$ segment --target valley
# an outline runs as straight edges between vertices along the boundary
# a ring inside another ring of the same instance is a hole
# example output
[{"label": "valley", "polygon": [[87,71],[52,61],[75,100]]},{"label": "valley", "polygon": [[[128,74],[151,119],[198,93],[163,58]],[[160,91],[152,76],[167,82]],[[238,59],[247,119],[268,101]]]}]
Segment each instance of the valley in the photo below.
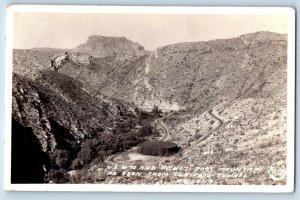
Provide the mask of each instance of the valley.
[{"label": "valley", "polygon": [[[53,183],[119,183],[134,184],[142,182],[148,183],[161,183],[161,180],[144,177],[135,179],[119,176],[109,177],[107,166],[112,164],[135,165],[152,165],[158,168],[165,165],[187,167],[192,170],[198,167],[209,167],[214,169],[231,168],[253,168],[258,167],[262,169],[259,173],[247,174],[247,178],[235,179],[218,177],[213,184],[260,184],[271,185],[275,182],[269,177],[267,169],[274,163],[286,163],[286,147],[287,63],[287,35],[262,31],[247,34],[234,38],[195,42],[186,42],[159,47],[153,52],[145,50],[143,46],[124,37],[108,37],[96,35],[89,37],[86,42],[73,49],[15,49],[13,53],[13,91],[12,118],[17,128],[12,130],[16,138],[23,138],[13,130],[25,130],[32,143],[16,144],[21,148],[13,154],[18,158],[29,155],[25,150],[29,144],[40,150],[38,156],[43,158],[35,166],[42,176],[35,180]],[[137,150],[139,144],[153,140],[175,142],[181,149],[171,156],[161,156],[141,155]],[[59,54],[69,56],[59,68],[54,69],[52,65]],[[163,184],[176,184],[177,178],[169,176],[163,180]],[[274,183],[279,185],[286,183],[284,178]],[[23,170],[16,167],[16,174]]]}]

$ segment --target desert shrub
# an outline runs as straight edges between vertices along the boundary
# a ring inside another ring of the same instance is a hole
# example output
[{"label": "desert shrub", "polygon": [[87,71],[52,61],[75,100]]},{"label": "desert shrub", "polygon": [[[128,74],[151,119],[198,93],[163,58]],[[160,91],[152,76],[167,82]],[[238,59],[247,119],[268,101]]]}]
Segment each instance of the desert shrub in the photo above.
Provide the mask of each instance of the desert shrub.
[{"label": "desert shrub", "polygon": [[61,149],[54,151],[50,156],[51,160],[55,162],[52,163],[52,166],[55,168],[56,167],[68,169],[70,165],[70,159],[69,152],[66,150],[59,150]]},{"label": "desert shrub", "polygon": [[94,166],[92,165],[97,165],[97,166],[102,168],[106,168],[106,163],[102,162],[104,161],[104,159],[100,157],[96,157],[96,158],[92,160],[91,165]]},{"label": "desert shrub", "polygon": [[64,168],[58,170],[52,169],[47,173],[46,177],[46,181],[49,182],[51,181],[55,183],[67,183],[70,179],[70,175],[66,172],[68,171],[67,170],[63,169]]},{"label": "desert shrub", "polygon": [[77,159],[81,160],[84,164],[90,163],[88,162],[91,161],[94,157],[95,152],[94,151],[93,146],[91,146],[92,142],[91,141],[93,140],[87,140],[83,142],[81,149],[78,153],[77,155]]},{"label": "desert shrub", "polygon": [[268,141],[270,142],[265,142],[260,144],[259,147],[260,148],[265,148],[269,147],[273,145],[272,141]]},{"label": "desert shrub", "polygon": [[82,168],[84,169],[78,170],[71,176],[70,175],[69,182],[72,183],[83,183],[86,175],[88,174],[88,169],[86,168]]},{"label": "desert shrub", "polygon": [[151,128],[150,124],[145,124],[147,125],[143,125],[142,128],[139,129],[138,134],[138,135],[143,137],[148,136],[152,134],[152,126]]},{"label": "desert shrub", "polygon": [[202,136],[199,134],[195,134],[193,137],[193,141],[196,140],[197,140]]},{"label": "desert shrub", "polygon": [[83,165],[83,161],[81,161],[81,160],[77,158],[73,160],[71,165],[70,168],[70,169],[75,170],[80,169]]},{"label": "desert shrub", "polygon": [[162,111],[157,107],[159,106],[154,106],[151,112],[151,115],[152,113],[153,117],[158,118],[162,116]]},{"label": "desert shrub", "polygon": [[[153,133],[152,128],[149,123],[143,124],[141,128],[137,131],[135,130],[136,122],[133,118],[129,118],[125,121],[122,121],[117,123],[112,131],[113,134],[102,133],[97,135],[99,136],[92,138],[88,138],[82,143],[81,148],[77,155],[77,158],[73,161],[72,166],[73,169],[77,169],[91,162],[95,159],[98,159],[99,162],[101,162],[109,156],[118,152],[126,150],[132,147],[137,145],[145,140],[145,138]],[[79,164],[79,161],[83,163]]]}]

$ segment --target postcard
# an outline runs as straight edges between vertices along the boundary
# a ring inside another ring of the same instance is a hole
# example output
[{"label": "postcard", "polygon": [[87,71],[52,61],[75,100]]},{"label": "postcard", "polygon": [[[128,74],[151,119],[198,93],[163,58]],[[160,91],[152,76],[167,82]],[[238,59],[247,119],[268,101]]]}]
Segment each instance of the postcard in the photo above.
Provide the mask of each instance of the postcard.
[{"label": "postcard", "polygon": [[7,8],[7,35],[5,76],[5,189],[16,191],[92,191],[131,192],[292,192],[294,188],[295,85],[295,10],[285,7],[215,7],[129,6],[100,6],[12,5]]}]

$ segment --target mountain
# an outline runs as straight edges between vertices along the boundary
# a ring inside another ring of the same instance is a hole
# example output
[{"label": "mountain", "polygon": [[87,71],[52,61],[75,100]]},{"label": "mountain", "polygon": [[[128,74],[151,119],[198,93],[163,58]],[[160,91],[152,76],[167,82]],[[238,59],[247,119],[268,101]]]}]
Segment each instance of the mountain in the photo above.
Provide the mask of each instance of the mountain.
[{"label": "mountain", "polygon": [[76,52],[81,52],[89,54],[94,57],[96,58],[101,57],[113,56],[124,57],[132,56],[145,55],[148,53],[144,49],[144,47],[137,43],[135,43],[129,40],[124,37],[112,37],[96,35],[92,36],[88,37],[86,43],[80,45],[73,50]]},{"label": "mountain", "polygon": [[[18,175],[26,169],[17,168],[24,162],[31,161],[32,166],[27,169],[34,169],[31,174],[37,173],[39,178],[30,181],[37,182],[50,175],[50,181],[63,182],[66,171],[75,170],[92,163],[94,159],[99,158],[101,162],[108,156],[136,145],[146,138],[135,126],[144,124],[136,113],[135,108],[151,108],[155,105],[162,109],[169,109],[175,111],[162,119],[170,133],[171,140],[176,142],[182,149],[181,153],[168,159],[171,165],[179,165],[193,167],[207,165],[214,167],[250,167],[261,166],[267,168],[268,163],[285,162],[286,146],[287,35],[268,32],[258,32],[247,34],[234,38],[197,42],[189,42],[174,44],[158,48],[152,52],[146,51],[142,46],[123,37],[90,36],[86,43],[68,51],[73,61],[68,62],[57,71],[51,70],[50,61],[52,57],[63,51],[59,49],[43,50],[36,49],[26,50],[14,50],[13,59],[14,74],[13,85],[13,143],[16,148],[13,161],[17,167],[14,172]],[[219,141],[223,149],[235,149],[234,151],[212,156],[204,155],[202,151]],[[272,184],[271,180],[265,177],[266,173],[254,175],[245,182]],[[36,152],[36,156],[40,162],[33,162],[30,158],[31,153]],[[239,184],[234,179],[226,181],[231,184]],[[114,178],[105,181],[114,183]],[[86,57],[90,62],[83,62]],[[284,184],[284,180],[277,183]],[[164,165],[161,160],[159,165]],[[43,170],[44,165],[47,170]]]},{"label": "mountain", "polygon": [[[243,35],[235,38],[214,40],[201,42],[187,42],[161,47],[147,56],[134,56],[127,60],[122,60],[114,56],[105,57],[94,59],[93,65],[79,69],[69,63],[59,71],[80,80],[91,91],[131,102],[139,107],[150,108],[156,105],[163,109],[177,110],[173,114],[164,119],[166,125],[172,135],[171,140],[182,146],[182,154],[169,159],[171,164],[184,167],[206,166],[230,168],[235,167],[248,168],[260,166],[263,170],[255,174],[247,174],[248,178],[241,180],[226,178],[215,179],[215,184],[243,184],[262,184],[270,185],[274,183],[269,177],[268,172],[269,163],[286,163],[286,131],[287,59],[287,35],[268,32],[257,32]],[[115,178],[108,183],[117,183],[121,180]],[[285,178],[275,184],[285,184]],[[170,184],[177,181],[171,177]],[[213,154],[214,155],[204,154],[205,150]],[[155,183],[152,179],[143,182]],[[164,164],[162,159],[159,165]]]},{"label": "mountain", "polygon": [[[139,130],[135,126],[142,127],[145,125],[149,127],[145,120],[139,120],[134,110],[135,106],[122,100],[95,93],[86,89],[85,85],[79,80],[77,80],[67,74],[54,71],[50,66],[50,59],[62,51],[55,49],[50,51],[30,50],[22,50],[18,49],[13,51],[13,81],[12,106],[12,183],[24,183],[51,182],[61,183],[68,180],[67,171],[73,169],[77,169],[90,164],[95,159],[102,161],[107,156],[117,152],[122,151],[143,142],[146,135],[139,135]],[[85,53],[72,53],[72,58],[76,61],[80,61],[78,68],[87,66],[80,63],[85,56]],[[112,147],[116,140],[120,141]]]},{"label": "mountain", "polygon": [[149,69],[147,73],[148,81],[153,91],[154,98],[178,103],[181,107],[193,108],[198,109],[211,107],[227,99],[231,99],[251,97],[273,97],[282,94],[286,91],[285,85],[286,81],[286,61],[287,41],[286,36],[274,33],[262,32],[258,32],[231,39],[214,40],[205,42],[185,43],[175,44],[160,48],[148,59]]},{"label": "mountain", "polygon": [[[284,96],[286,91],[285,85],[286,81],[286,62],[287,40],[286,35],[268,32],[258,32],[244,35],[236,38],[228,39],[215,40],[204,42],[192,42],[174,44],[159,48],[148,56],[146,55],[136,55],[127,60],[118,59],[117,56],[107,56],[94,59],[94,63],[90,66],[79,68],[71,64],[67,65],[61,69],[61,73],[65,73],[83,82],[86,87],[95,92],[122,99],[142,107],[152,107],[155,103],[165,108],[202,110],[208,107],[212,107],[227,99],[231,99],[251,97],[275,97]],[[116,41],[121,40],[117,37]]]}]

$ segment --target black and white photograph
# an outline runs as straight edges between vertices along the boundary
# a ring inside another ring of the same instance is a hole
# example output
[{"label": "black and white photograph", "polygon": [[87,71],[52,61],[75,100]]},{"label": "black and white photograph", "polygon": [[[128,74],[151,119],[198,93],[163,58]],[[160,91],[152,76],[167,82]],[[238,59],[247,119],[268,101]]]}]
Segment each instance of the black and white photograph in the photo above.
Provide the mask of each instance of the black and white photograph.
[{"label": "black and white photograph", "polygon": [[5,173],[7,190],[68,191],[95,191],[214,192],[292,192],[294,187],[294,127],[295,63],[295,11],[291,8],[172,7],[110,6],[22,6],[8,6],[7,34],[6,91]]}]

